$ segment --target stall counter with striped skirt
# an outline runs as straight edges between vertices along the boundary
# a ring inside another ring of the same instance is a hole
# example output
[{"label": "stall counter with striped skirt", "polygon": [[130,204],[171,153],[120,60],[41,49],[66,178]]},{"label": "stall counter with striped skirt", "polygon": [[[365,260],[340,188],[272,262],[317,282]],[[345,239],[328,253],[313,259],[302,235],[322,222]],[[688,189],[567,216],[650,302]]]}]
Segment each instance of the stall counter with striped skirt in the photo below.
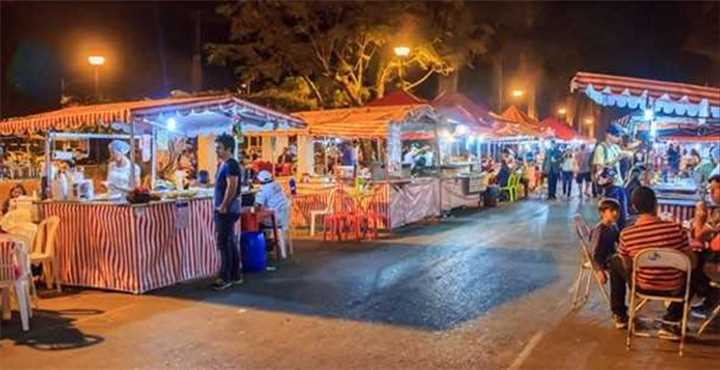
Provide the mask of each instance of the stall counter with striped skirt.
[{"label": "stall counter with striped skirt", "polygon": [[67,285],[107,289],[139,294],[187,280],[215,275],[219,268],[219,254],[214,242],[213,209],[212,199],[194,199],[183,202],[161,202],[136,206],[93,203],[54,202],[41,204],[44,217],[59,216],[61,220],[56,241],[56,252],[59,268],[60,280]]}]

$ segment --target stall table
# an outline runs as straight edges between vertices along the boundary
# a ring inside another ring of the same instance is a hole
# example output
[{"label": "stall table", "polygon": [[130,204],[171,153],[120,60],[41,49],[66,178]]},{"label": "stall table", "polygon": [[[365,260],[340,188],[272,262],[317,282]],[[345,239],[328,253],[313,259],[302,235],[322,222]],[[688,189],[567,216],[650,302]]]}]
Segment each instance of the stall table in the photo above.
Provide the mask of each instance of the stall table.
[{"label": "stall table", "polygon": [[106,289],[139,294],[188,280],[211,276],[219,270],[219,254],[214,241],[213,214],[214,210],[211,197],[189,199],[161,201],[135,205],[104,202],[86,202],[54,201],[39,203],[44,217],[59,216],[61,220],[56,241],[56,255],[61,283],[67,285]]}]

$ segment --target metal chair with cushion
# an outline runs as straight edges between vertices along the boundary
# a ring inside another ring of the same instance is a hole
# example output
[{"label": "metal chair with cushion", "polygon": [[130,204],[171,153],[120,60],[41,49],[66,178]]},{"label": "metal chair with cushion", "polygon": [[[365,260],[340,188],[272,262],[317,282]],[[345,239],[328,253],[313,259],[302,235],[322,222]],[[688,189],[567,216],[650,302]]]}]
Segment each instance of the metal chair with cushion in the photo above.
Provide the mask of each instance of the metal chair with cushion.
[{"label": "metal chair with cushion", "polygon": [[[667,303],[683,303],[683,312],[681,324],[681,334],[679,348],[679,356],[683,355],[684,346],[687,328],[687,320],[690,301],[689,293],[690,289],[692,265],[690,258],[682,252],[673,249],[663,248],[650,248],[641,251],[634,257],[631,284],[631,294],[629,310],[629,319],[626,342],[626,346],[628,350],[631,348],[631,342],[632,338],[635,334],[635,317],[637,312],[649,301],[661,301]],[[684,293],[655,291],[651,292],[646,292],[638,289],[637,282],[638,271],[644,268],[672,268],[684,272],[685,276]],[[637,302],[638,298],[640,301],[639,305]]]}]

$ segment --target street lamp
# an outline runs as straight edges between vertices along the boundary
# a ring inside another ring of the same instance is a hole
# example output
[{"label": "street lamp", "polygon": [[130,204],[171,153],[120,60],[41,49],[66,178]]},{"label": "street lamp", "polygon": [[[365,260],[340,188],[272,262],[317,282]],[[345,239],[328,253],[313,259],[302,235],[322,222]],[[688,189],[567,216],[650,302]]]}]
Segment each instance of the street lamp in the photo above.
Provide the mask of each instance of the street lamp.
[{"label": "street lamp", "polygon": [[567,112],[566,108],[562,107],[560,108],[559,108],[557,112],[558,114],[559,115],[560,115],[564,116]]},{"label": "street lamp", "polygon": [[515,97],[522,97],[524,95],[524,91],[522,90],[517,89],[512,91],[512,96]]},{"label": "street lamp", "polygon": [[401,87],[402,90],[405,90],[405,83],[403,75],[404,71],[404,59],[409,56],[410,52],[410,48],[405,46],[399,46],[394,48],[394,53],[399,59],[399,70],[398,74],[400,79]]},{"label": "street lamp", "polygon": [[96,99],[100,100],[99,83],[99,70],[101,66],[105,63],[105,57],[96,55],[87,57],[89,64],[93,66],[94,80],[94,91]]}]

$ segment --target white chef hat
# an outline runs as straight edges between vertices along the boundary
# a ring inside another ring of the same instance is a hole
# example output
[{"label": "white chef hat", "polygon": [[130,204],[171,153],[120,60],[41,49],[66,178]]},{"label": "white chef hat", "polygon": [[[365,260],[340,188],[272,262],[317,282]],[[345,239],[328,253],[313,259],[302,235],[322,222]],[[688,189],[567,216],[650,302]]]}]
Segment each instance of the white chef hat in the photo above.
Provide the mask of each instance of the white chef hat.
[{"label": "white chef hat", "polygon": [[130,145],[125,142],[120,140],[114,140],[109,144],[109,148],[113,151],[119,152],[120,153],[124,155],[128,153],[130,149]]},{"label": "white chef hat", "polygon": [[268,183],[272,181],[272,176],[270,172],[266,170],[262,170],[264,171],[260,171],[256,177],[259,182],[265,184],[263,183]]}]

